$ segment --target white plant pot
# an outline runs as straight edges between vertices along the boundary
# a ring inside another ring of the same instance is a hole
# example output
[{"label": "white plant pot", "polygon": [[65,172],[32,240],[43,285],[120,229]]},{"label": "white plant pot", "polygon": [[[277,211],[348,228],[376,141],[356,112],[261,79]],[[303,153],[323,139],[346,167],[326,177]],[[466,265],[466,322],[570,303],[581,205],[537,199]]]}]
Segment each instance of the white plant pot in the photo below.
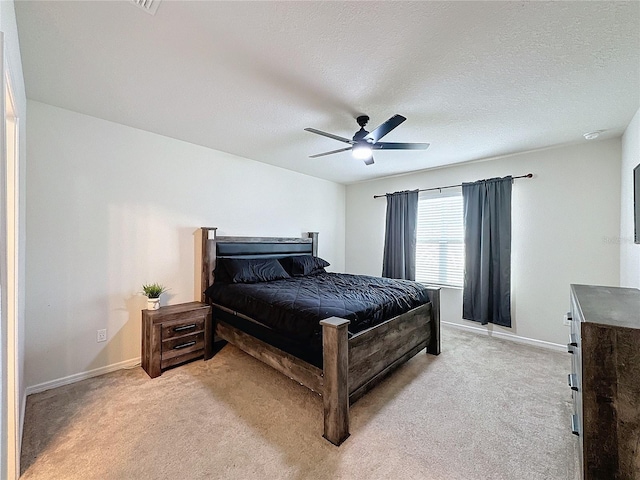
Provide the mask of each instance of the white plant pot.
[{"label": "white plant pot", "polygon": [[148,298],[147,303],[147,309],[150,310],[158,310],[160,307],[159,300],[161,299],[157,298]]}]

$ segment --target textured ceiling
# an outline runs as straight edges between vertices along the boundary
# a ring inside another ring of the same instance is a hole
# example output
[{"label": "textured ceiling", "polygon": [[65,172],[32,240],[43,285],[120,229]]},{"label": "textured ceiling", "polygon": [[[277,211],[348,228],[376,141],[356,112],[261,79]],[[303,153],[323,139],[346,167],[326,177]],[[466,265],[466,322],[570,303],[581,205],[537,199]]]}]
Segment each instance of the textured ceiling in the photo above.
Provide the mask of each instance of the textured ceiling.
[{"label": "textured ceiling", "polygon": [[[577,141],[588,131],[607,130],[601,138],[620,135],[640,105],[640,2],[320,2],[162,1],[154,17],[123,1],[15,1],[27,98],[341,183],[347,183]],[[389,142],[431,142],[428,151],[376,151],[374,165],[366,166],[347,152],[311,160],[309,155],[340,148],[345,144],[303,131],[308,126],[350,138],[358,128],[354,119],[359,113],[371,116],[370,130],[398,112],[408,120],[383,139]]]}]

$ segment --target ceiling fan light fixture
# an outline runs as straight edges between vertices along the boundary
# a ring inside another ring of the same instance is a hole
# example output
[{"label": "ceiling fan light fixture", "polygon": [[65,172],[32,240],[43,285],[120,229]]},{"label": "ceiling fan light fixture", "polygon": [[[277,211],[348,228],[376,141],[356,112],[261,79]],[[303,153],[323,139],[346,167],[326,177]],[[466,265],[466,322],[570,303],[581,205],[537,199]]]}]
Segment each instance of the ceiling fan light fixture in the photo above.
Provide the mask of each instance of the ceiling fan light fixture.
[{"label": "ceiling fan light fixture", "polygon": [[352,148],[352,153],[353,157],[357,159],[364,160],[370,158],[372,155],[372,150],[370,146],[368,145],[357,145]]}]

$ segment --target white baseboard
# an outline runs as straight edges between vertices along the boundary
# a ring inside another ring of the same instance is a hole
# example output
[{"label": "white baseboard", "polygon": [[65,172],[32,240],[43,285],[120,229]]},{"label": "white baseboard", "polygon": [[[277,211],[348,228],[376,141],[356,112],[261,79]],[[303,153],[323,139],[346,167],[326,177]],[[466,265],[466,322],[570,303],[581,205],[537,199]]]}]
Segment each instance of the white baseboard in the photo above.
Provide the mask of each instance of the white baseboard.
[{"label": "white baseboard", "polygon": [[487,336],[494,336],[499,338],[533,346],[540,347],[552,350],[567,353],[567,346],[565,345],[534,339],[496,331],[490,331],[486,329],[443,321],[441,321],[442,324],[463,330],[469,331]]},{"label": "white baseboard", "polygon": [[119,370],[136,366],[141,363],[141,357],[131,359],[120,362],[88,371],[86,372],[82,372],[65,377],[27,387],[25,392],[25,396],[70,384],[86,379]]}]

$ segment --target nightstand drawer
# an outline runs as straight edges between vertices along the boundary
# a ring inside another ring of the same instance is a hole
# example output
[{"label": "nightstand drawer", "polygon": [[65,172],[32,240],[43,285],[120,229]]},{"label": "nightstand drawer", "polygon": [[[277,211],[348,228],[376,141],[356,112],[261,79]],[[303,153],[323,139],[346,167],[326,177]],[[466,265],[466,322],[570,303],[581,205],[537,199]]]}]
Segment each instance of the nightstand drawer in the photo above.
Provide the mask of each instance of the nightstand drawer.
[{"label": "nightstand drawer", "polygon": [[204,348],[204,332],[194,334],[176,338],[162,342],[162,360],[163,360],[186,354]]},{"label": "nightstand drawer", "polygon": [[204,331],[205,317],[200,315],[191,318],[175,320],[170,322],[163,322],[162,327],[162,340],[165,341],[176,337],[180,337],[191,334],[202,332]]},{"label": "nightstand drawer", "polygon": [[165,369],[178,364],[187,362],[196,359],[204,357],[204,347],[193,351],[187,352],[183,350],[177,351],[178,355],[168,358],[163,355],[161,362],[161,369]]}]

